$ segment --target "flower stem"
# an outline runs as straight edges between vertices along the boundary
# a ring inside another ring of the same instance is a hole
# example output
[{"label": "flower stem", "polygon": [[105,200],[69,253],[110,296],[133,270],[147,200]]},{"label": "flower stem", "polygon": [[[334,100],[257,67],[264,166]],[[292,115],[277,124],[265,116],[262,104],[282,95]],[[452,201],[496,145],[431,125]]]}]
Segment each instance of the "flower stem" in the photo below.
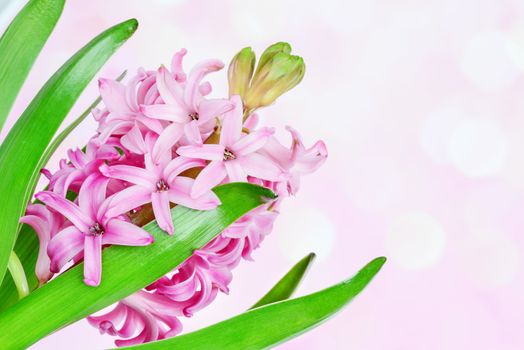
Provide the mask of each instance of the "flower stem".
[{"label": "flower stem", "polygon": [[8,264],[8,268],[11,274],[13,280],[17,289],[19,295],[19,299],[23,298],[29,294],[29,289],[27,279],[24,270],[23,266],[20,261],[18,257],[14,251],[12,251],[9,260]]}]

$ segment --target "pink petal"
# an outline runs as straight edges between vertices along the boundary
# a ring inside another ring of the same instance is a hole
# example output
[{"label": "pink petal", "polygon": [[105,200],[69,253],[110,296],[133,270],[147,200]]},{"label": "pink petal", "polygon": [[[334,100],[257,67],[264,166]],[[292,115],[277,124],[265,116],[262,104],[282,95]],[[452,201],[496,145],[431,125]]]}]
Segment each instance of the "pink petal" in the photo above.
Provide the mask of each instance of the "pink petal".
[{"label": "pink petal", "polygon": [[192,120],[192,121],[184,125],[184,131],[186,136],[190,143],[201,145],[202,143],[202,139],[199,127],[198,125],[199,125],[197,120]]},{"label": "pink petal", "polygon": [[285,169],[289,169],[292,165],[291,152],[288,148],[284,147],[275,137],[270,137],[269,139],[262,149],[259,150],[260,153],[265,155],[274,160],[278,164]]},{"label": "pink petal", "polygon": [[139,154],[143,154],[147,152],[147,148],[142,133],[136,124],[130,131],[121,138],[121,143],[125,148],[134,153]]},{"label": "pink petal", "polygon": [[105,226],[106,231],[103,235],[103,244],[110,244],[130,246],[143,246],[151,244],[154,240],[153,236],[143,229],[131,223],[117,219],[112,219]]},{"label": "pink petal", "polygon": [[35,267],[35,273],[41,283],[48,281],[53,275],[50,270],[50,259],[47,253],[47,247],[50,240],[50,236],[49,223],[42,218],[34,215],[27,215],[20,218],[20,222],[31,226],[37,235],[39,239],[39,250],[37,259]]},{"label": "pink petal", "polygon": [[152,205],[155,218],[159,227],[171,235],[173,234],[174,230],[170,209],[168,193],[169,192],[165,191],[161,192],[152,192]]},{"label": "pink petal", "polygon": [[143,205],[151,201],[151,190],[138,185],[134,185],[116,193],[112,196],[107,199],[108,203],[107,208],[105,215],[107,218],[112,218],[127,212],[138,207]]},{"label": "pink petal", "polygon": [[163,101],[167,104],[174,105],[185,106],[183,98],[183,94],[182,90],[180,86],[171,75],[163,65],[158,71],[156,77],[156,84],[159,93]]},{"label": "pink petal", "polygon": [[225,161],[224,164],[227,171],[228,177],[230,182],[246,182],[247,180],[247,176],[239,161],[235,160],[231,160],[229,161]]},{"label": "pink petal", "polygon": [[231,147],[234,154],[238,156],[246,155],[254,152],[258,150],[264,146],[267,142],[270,137],[274,134],[274,129],[270,128],[263,128],[259,130],[251,133],[243,137],[238,141]]},{"label": "pink petal", "polygon": [[176,144],[184,133],[184,129],[182,125],[177,123],[173,123],[166,127],[163,131],[158,138],[153,147],[152,154],[152,159],[155,164],[158,164],[162,156],[171,151],[172,147]]},{"label": "pink petal", "polygon": [[199,92],[202,96],[206,96],[210,94],[212,91],[212,87],[210,83],[209,82],[205,82],[200,85],[198,90]]},{"label": "pink petal", "polygon": [[122,180],[151,189],[154,189],[157,181],[158,181],[157,177],[152,173],[142,168],[132,166],[128,165],[120,165],[108,166],[104,163],[99,169],[101,173],[105,176]]},{"label": "pink petal", "polygon": [[287,178],[281,169],[272,161],[268,158],[262,155],[255,153],[253,153],[242,157],[238,159],[246,173],[251,176],[253,176],[260,179],[272,181],[281,181]]},{"label": "pink petal", "polygon": [[205,100],[201,101],[198,107],[199,119],[199,123],[203,124],[212,119],[218,117],[227,112],[231,111],[235,106],[235,105],[228,100],[224,99],[212,99],[210,100]]},{"label": "pink petal", "polygon": [[189,113],[186,109],[179,106],[175,104],[156,104],[152,105],[142,105],[139,110],[146,116],[155,119],[171,121],[179,123],[185,123],[190,120]]},{"label": "pink petal", "polygon": [[95,174],[89,176],[82,185],[82,186],[79,192],[78,199],[79,206],[81,210],[94,220],[97,214],[99,208],[102,203],[106,197],[106,191],[109,180],[108,178],[105,178],[100,175],[95,173]]},{"label": "pink petal", "polygon": [[201,82],[204,77],[208,74],[215,71],[222,69],[224,65],[221,61],[217,60],[208,60],[198,64],[193,68],[188,77],[184,92],[184,100],[187,106],[193,109],[193,110],[197,110],[197,99],[199,95],[198,89]]},{"label": "pink petal", "polygon": [[311,173],[315,171],[324,163],[327,158],[327,149],[323,141],[318,141],[317,143],[301,155],[296,157],[295,162],[294,170],[298,171],[301,174],[307,174]]},{"label": "pink petal", "polygon": [[224,167],[224,162],[220,160],[221,161],[211,161],[200,173],[195,180],[191,193],[191,198],[197,198],[205,194],[221,182],[227,176],[225,165]]},{"label": "pink petal", "polygon": [[195,181],[193,179],[185,177],[177,177],[170,185],[169,196],[169,200],[173,203],[179,204],[192,209],[201,210],[210,210],[216,208],[220,203],[220,201],[214,192],[210,191],[196,198],[191,197],[190,193]]},{"label": "pink petal", "polygon": [[204,144],[202,145],[192,145],[179,147],[177,150],[177,153],[182,156],[190,158],[209,160],[213,161],[214,160],[218,161],[223,159],[224,153],[224,146],[215,144]]},{"label": "pink petal", "polygon": [[254,114],[249,115],[245,121],[244,122],[244,127],[248,129],[249,130],[253,130],[257,125],[259,121],[259,118],[257,114],[253,113]]},{"label": "pink petal", "polygon": [[230,146],[240,139],[241,134],[242,130],[243,120],[243,108],[241,99],[239,95],[235,95],[231,97],[231,101],[234,105],[234,109],[225,114],[221,130],[220,139],[220,144],[226,146]]},{"label": "pink petal", "polygon": [[165,180],[169,183],[177,176],[181,173],[189,169],[197,167],[205,167],[207,163],[203,160],[190,158],[180,156],[170,161],[164,169],[163,175]]},{"label": "pink petal", "polygon": [[100,94],[105,105],[110,112],[121,114],[125,114],[131,112],[130,108],[127,104],[125,97],[125,89],[124,85],[116,81],[108,79],[99,79],[99,86]]},{"label": "pink petal", "polygon": [[172,73],[177,81],[181,82],[185,81],[186,77],[185,73],[184,73],[182,65],[183,59],[187,52],[187,50],[186,49],[182,49],[176,53],[175,54],[172,59],[171,68]]},{"label": "pink petal", "polygon": [[79,231],[76,227],[70,226],[57,233],[50,241],[47,247],[47,253],[51,261],[50,270],[55,273],[59,272],[62,267],[76,255],[81,252],[84,246],[84,234]]},{"label": "pink petal", "polygon": [[86,235],[84,245],[84,282],[86,285],[95,287],[100,284],[102,265],[101,253],[102,247],[102,235]]},{"label": "pink petal", "polygon": [[35,195],[35,198],[39,200],[51,208],[60,213],[72,222],[79,230],[83,232],[87,232],[92,223],[92,218],[88,217],[79,207],[72,202],[52,192],[48,191],[44,191]]}]

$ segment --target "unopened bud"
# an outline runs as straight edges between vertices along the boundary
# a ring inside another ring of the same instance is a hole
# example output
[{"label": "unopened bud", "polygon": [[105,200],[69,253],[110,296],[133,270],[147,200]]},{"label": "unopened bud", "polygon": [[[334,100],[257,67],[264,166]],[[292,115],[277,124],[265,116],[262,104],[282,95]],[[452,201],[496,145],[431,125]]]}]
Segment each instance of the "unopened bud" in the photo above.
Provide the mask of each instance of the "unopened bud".
[{"label": "unopened bud", "polygon": [[302,57],[291,55],[286,52],[277,52],[257,70],[250,87],[245,97],[245,104],[249,110],[269,105],[275,101],[279,96],[296,86],[302,79],[305,73],[305,65]]},{"label": "unopened bud", "polygon": [[248,89],[253,73],[256,59],[254,53],[250,47],[246,47],[236,54],[229,65],[228,71],[229,91],[229,95],[239,95],[243,98]]},{"label": "unopened bud", "polygon": [[291,47],[288,43],[284,42],[278,42],[268,47],[262,54],[259,60],[257,68],[255,75],[255,79],[260,73],[260,72],[268,62],[270,62],[276,54],[280,53],[291,54]]}]

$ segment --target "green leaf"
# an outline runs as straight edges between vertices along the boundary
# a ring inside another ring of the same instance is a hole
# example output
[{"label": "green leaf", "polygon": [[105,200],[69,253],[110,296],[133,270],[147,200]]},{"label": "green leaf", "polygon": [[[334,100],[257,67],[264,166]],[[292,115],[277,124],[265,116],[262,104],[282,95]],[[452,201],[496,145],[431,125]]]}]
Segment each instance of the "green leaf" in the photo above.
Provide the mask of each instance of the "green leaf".
[{"label": "green leaf", "polygon": [[147,350],[160,349],[181,350],[185,349],[198,350],[234,350],[241,349],[245,350],[264,349],[271,347],[297,336],[317,326],[342,308],[361,292],[382,267],[386,260],[382,256],[370,262],[352,278],[324,290],[302,297],[263,306],[203,329],[190,333],[172,338],[140,345],[122,348],[127,349]]},{"label": "green leaf", "polygon": [[9,112],[33,64],[52,31],[62,12],[64,4],[64,0],[32,0],[20,11],[10,24],[0,39],[0,128],[1,131]]},{"label": "green leaf", "polygon": [[100,286],[95,288],[83,284],[83,264],[78,265],[43,286],[0,313],[0,342],[3,348],[11,349],[26,348],[38,340],[56,330],[85,317],[117,301],[150,284],[179,265],[236,220],[249,211],[276,197],[271,191],[261,187],[246,183],[233,183],[214,188],[222,203],[217,209],[209,211],[198,211],[179,206],[172,209],[171,213],[176,232],[172,237],[162,231],[154,221],[143,227],[154,236],[155,242],[149,246],[143,247],[111,246],[103,251],[103,276]]},{"label": "green leaf", "polygon": [[310,253],[296,264],[292,268],[271,290],[254,305],[249,309],[253,309],[264,305],[273,303],[290,298],[307,272],[315,257],[315,253]]},{"label": "green leaf", "polygon": [[39,172],[43,164],[43,155],[57,129],[72,107],[82,91],[109,57],[133,34],[137,27],[137,21],[132,19],[115,26],[102,33],[80,50],[53,75],[39,92],[13,127],[0,147],[0,173],[2,177],[0,184],[0,194],[3,198],[0,209],[2,216],[0,223],[0,281],[2,281],[6,270],[8,259],[13,248],[19,225],[18,221],[23,214],[39,177]]},{"label": "green leaf", "polygon": [[[22,265],[27,279],[29,290],[32,291],[38,287],[38,280],[35,274],[35,267],[39,249],[39,241],[33,229],[28,225],[23,224],[18,235],[21,239],[17,238],[13,251],[17,254]],[[64,140],[89,114],[102,100],[99,96],[86,110],[57,136],[53,140],[46,150],[43,156],[42,164],[46,164],[49,159]],[[15,303],[18,299],[16,287],[10,274],[6,274],[0,288],[0,312]],[[125,76],[128,71],[125,71],[115,79],[120,82]]]},{"label": "green leaf", "polygon": [[[35,273],[35,269],[39,246],[39,241],[37,235],[30,226],[23,224],[15,245],[14,250],[21,262],[27,279],[29,290],[30,292],[37,288],[39,282]],[[0,288],[0,312],[17,302],[19,298],[16,287],[10,274],[8,273],[5,277]]]}]

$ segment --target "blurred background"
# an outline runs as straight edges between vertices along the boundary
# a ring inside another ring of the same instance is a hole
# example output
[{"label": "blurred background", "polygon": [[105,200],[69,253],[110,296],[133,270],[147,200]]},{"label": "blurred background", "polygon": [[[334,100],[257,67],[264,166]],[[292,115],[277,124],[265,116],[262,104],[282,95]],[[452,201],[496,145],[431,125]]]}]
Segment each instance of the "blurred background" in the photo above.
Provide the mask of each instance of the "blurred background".
[{"label": "blurred background", "polygon": [[[156,68],[162,63],[169,64],[172,54],[184,46],[189,50],[186,67],[208,57],[220,58],[226,62],[242,47],[251,46],[259,53],[275,41],[288,41],[306,61],[307,73],[303,82],[274,105],[261,112],[263,123],[281,128],[289,124],[300,130],[308,146],[321,138],[328,144],[329,160],[318,172],[304,179],[299,196],[286,202],[274,230],[254,256],[256,263],[246,262],[237,268],[229,297],[221,295],[209,308],[184,321],[186,332],[240,313],[268,290],[299,258],[314,250],[319,256],[298,294],[314,291],[347,278],[372,258],[385,254],[390,260],[364,293],[333,319],[301,337],[281,345],[278,349],[410,349],[485,349],[514,350],[524,348],[523,320],[524,300],[523,258],[524,238],[524,2],[519,0],[373,0],[360,1],[226,0],[119,0],[70,0],[55,31],[38,60],[11,114],[11,125],[46,79],[72,54],[103,29],[132,16],[141,21],[139,30],[102,70],[99,76],[113,78],[127,68],[132,73],[138,66]],[[81,321],[42,340],[32,349],[100,349],[112,347],[112,337],[98,335],[98,331]],[[86,121],[67,141],[49,165],[53,169],[68,147],[82,145],[94,132],[94,122]],[[0,1],[0,24],[3,28],[25,1]],[[96,82],[92,82],[68,119],[73,120],[97,95]],[[216,97],[227,93],[225,70],[211,77]],[[288,140],[282,129],[278,135]]]}]

